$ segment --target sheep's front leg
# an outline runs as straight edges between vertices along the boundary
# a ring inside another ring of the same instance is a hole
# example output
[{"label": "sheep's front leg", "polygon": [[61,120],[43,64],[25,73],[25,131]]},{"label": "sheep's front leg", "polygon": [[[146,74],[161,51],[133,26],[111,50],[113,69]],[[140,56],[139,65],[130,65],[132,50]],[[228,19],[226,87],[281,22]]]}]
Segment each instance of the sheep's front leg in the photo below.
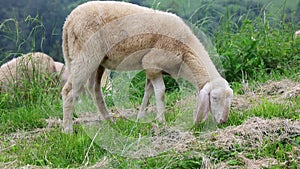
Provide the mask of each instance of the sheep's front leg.
[{"label": "sheep's front leg", "polygon": [[94,91],[93,96],[95,104],[97,108],[100,113],[101,119],[105,120],[106,119],[110,119],[110,118],[105,101],[103,97],[103,95],[101,87],[101,79],[103,74],[105,70],[106,69],[101,66],[99,66],[99,67],[96,74],[93,76],[95,76],[94,81],[95,79],[94,87]]},{"label": "sheep's front leg", "polygon": [[155,78],[150,79],[152,84],[154,88],[155,97],[156,97],[157,114],[156,119],[160,122],[164,123],[165,121],[165,117],[164,113],[165,111],[164,100],[165,90],[165,86],[161,72],[154,77]]},{"label": "sheep's front leg", "polygon": [[153,86],[150,80],[147,77],[145,88],[144,95],[140,109],[139,113],[138,114],[137,119],[140,119],[144,117],[145,115],[145,109],[149,102],[149,100],[151,97],[153,93]]}]

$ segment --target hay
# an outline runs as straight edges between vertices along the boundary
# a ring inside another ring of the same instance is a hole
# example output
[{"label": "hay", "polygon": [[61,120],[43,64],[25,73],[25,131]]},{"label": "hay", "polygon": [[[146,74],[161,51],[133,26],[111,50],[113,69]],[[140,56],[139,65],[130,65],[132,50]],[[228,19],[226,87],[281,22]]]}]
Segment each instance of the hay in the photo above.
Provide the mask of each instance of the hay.
[{"label": "hay", "polygon": [[227,148],[233,148],[236,143],[242,146],[247,146],[251,145],[254,149],[260,147],[265,140],[268,139],[271,141],[289,139],[300,135],[300,121],[293,121],[289,119],[280,119],[276,118],[270,119],[263,119],[259,117],[252,117],[245,122],[241,125],[232,127],[228,127],[224,129],[219,129],[214,132],[201,135],[201,137],[209,138],[212,143],[218,147]]},{"label": "hay", "polygon": [[283,79],[285,80],[278,81],[272,82],[274,81],[269,81],[262,85],[257,85],[255,89],[250,89],[246,84],[244,88],[243,87],[244,94],[242,95],[237,95],[233,98],[232,103],[232,109],[234,110],[243,111],[251,109],[253,107],[258,105],[262,103],[263,98],[267,99],[271,102],[280,103],[286,103],[288,99],[296,98],[300,96],[300,82],[298,82],[292,81],[288,79]]},{"label": "hay", "polygon": [[283,98],[292,98],[296,97],[300,95],[300,84],[299,82],[295,82],[288,79],[284,79],[284,80],[274,82],[270,81],[265,84],[258,90],[257,89],[257,93],[263,93],[270,96],[280,96]]},{"label": "hay", "polygon": [[[148,152],[152,152],[152,154],[147,154],[151,156],[156,155],[157,155],[162,152],[169,151],[174,151],[178,153],[182,153],[188,151],[191,147],[191,146],[196,144],[196,138],[191,132],[183,131],[177,129],[172,127],[164,127],[160,130],[156,132],[155,136],[154,136],[148,139],[152,143],[153,147],[149,147]],[[143,153],[143,149],[141,149],[137,152],[139,152]]]},{"label": "hay", "polygon": [[[252,117],[242,124],[243,125],[229,127],[212,132],[203,134],[200,136],[200,140],[205,140],[201,143],[204,150],[208,149],[207,145],[208,146],[212,145],[216,147],[225,151],[230,151],[234,150],[237,144],[245,149],[252,150],[261,148],[267,140],[270,142],[289,140],[297,136],[300,136],[300,121],[293,121],[289,119],[281,119],[277,118],[269,119],[265,119],[258,117]],[[272,158],[258,159],[247,159],[242,153],[237,156],[242,159],[245,165],[249,168],[255,168],[266,167],[278,164],[277,160]],[[220,163],[217,168],[226,168],[229,166],[225,163]],[[299,155],[300,151],[296,151],[298,152],[294,152],[295,156]],[[285,165],[282,162],[281,165]],[[293,157],[296,159],[298,157]]]}]

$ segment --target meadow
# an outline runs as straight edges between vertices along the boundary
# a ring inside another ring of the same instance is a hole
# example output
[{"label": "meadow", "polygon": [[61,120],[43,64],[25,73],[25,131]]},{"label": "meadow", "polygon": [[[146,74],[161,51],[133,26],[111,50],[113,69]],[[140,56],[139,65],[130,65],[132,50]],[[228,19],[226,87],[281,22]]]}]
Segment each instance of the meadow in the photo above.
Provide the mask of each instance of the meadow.
[{"label": "meadow", "polygon": [[[228,121],[223,124],[216,124],[210,117],[205,123],[196,126],[192,126],[192,115],[195,104],[195,88],[188,83],[179,79],[164,77],[167,86],[166,103],[167,111],[166,115],[167,123],[163,125],[155,121],[153,117],[155,102],[153,97],[148,108],[149,117],[140,123],[134,120],[143,96],[145,83],[145,74],[141,72],[120,73],[112,72],[110,76],[110,82],[102,88],[108,106],[112,113],[114,122],[97,121],[97,113],[88,94],[81,96],[75,107],[74,122],[74,134],[63,134],[61,125],[62,111],[61,87],[54,85],[52,79],[47,77],[40,77],[46,81],[42,84],[35,81],[23,81],[24,89],[13,86],[8,93],[0,95],[0,168],[154,168],[292,168],[296,169],[300,168],[300,42],[300,38],[294,37],[294,33],[300,26],[292,19],[287,21],[285,17],[276,17],[262,12],[254,18],[244,15],[240,16],[239,23],[235,22],[236,14],[224,13],[221,18],[219,25],[213,32],[206,32],[203,26],[209,19],[201,24],[195,24],[195,30],[203,29],[207,36],[200,35],[212,57],[222,75],[229,81],[234,93],[231,111]],[[29,38],[36,36],[44,36],[39,34],[40,30],[35,27],[30,34]],[[10,56],[14,51],[2,51],[1,56]],[[5,28],[5,22],[2,22],[0,28]],[[42,27],[42,22],[38,22],[38,27]],[[37,46],[43,44],[33,44]]]}]

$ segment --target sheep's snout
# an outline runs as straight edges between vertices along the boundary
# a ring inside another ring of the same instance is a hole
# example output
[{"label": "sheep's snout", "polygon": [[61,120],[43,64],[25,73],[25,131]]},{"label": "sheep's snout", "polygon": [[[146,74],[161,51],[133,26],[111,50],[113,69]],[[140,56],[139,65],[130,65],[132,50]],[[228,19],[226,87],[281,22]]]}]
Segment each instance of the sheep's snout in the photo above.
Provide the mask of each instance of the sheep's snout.
[{"label": "sheep's snout", "polygon": [[212,112],[214,121],[218,123],[219,124],[225,123],[227,120],[227,119],[222,117],[223,112],[215,112],[217,113]]},{"label": "sheep's snout", "polygon": [[215,121],[219,124],[224,123],[227,121],[230,111],[231,102],[233,94],[233,92],[231,88],[227,88],[225,89],[216,89],[211,92],[210,97],[210,101],[211,111]]},{"label": "sheep's snout", "polygon": [[221,124],[226,122],[227,120],[227,118],[222,118],[220,119],[218,119],[220,120],[216,122],[219,124]]}]

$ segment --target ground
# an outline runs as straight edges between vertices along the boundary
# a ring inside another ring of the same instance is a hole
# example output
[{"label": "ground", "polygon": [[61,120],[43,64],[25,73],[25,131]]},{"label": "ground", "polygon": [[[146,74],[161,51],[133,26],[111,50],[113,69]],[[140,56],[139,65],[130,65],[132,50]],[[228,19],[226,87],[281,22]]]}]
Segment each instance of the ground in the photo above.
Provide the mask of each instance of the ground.
[{"label": "ground", "polygon": [[[202,152],[210,151],[212,147],[228,152],[237,150],[237,144],[243,147],[243,151],[237,151],[236,158],[247,168],[255,168],[268,167],[279,164],[284,167],[289,162],[285,161],[281,162],[271,157],[258,159],[253,158],[249,158],[245,151],[251,152],[262,148],[263,142],[267,139],[271,141],[279,141],[288,140],[294,137],[300,137],[300,120],[281,118],[266,118],[253,116],[249,118],[240,125],[226,127],[207,132],[203,134],[195,135],[188,131],[183,132],[171,127],[160,127],[153,125],[150,130],[154,133],[151,139],[152,143],[150,147],[136,147],[132,149],[132,153],[136,156],[142,157],[145,153],[151,152],[153,156],[162,151],[167,151],[172,147],[172,151],[185,153],[184,152],[190,151],[193,157],[202,157],[202,168],[235,168],[240,168],[239,165],[230,164],[230,160],[216,163],[213,158]],[[232,102],[232,111],[245,112],[258,105],[263,104],[267,101],[276,103],[291,104],[289,100],[300,96],[300,83],[286,79],[279,81],[270,81],[262,85],[258,85],[254,88],[249,88],[247,84],[244,85],[240,94],[236,94]],[[31,139],[38,135],[48,131],[52,128],[60,125],[60,120],[56,119],[47,119],[48,125],[46,128],[41,128],[28,132],[20,131],[15,133],[11,133],[1,138],[0,143],[3,139],[10,140],[10,146],[0,146],[0,153],[14,145],[19,139]],[[88,167],[84,166],[81,168],[105,168],[109,166],[110,158],[105,155],[100,161],[93,165]],[[92,123],[97,119],[92,113],[89,117],[78,117],[74,123]],[[11,161],[13,162],[0,163],[0,168],[14,168],[20,165],[18,161]],[[300,153],[300,146],[293,146],[293,154],[290,154],[290,158],[300,161],[299,157]],[[27,165],[20,168],[40,168],[42,167]],[[300,109],[296,109],[295,112],[300,114]],[[121,114],[118,118],[122,117],[127,118]],[[297,168],[300,168],[299,163]]]}]

